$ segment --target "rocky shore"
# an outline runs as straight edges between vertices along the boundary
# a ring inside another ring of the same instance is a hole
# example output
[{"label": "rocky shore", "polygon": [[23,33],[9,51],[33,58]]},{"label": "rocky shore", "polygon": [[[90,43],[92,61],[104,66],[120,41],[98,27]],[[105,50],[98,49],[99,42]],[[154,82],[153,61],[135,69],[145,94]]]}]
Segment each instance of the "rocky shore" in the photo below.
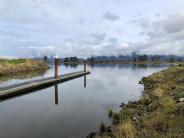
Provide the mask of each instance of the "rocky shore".
[{"label": "rocky shore", "polygon": [[184,65],[178,65],[180,66],[170,67],[170,68],[157,73],[155,73],[148,77],[145,77],[139,82],[144,85],[144,90],[141,97],[138,101],[129,101],[127,105],[123,103],[119,106],[123,109],[118,112],[114,112],[110,109],[108,115],[112,122],[112,126],[107,126],[103,123],[101,124],[100,129],[98,133],[91,133],[87,138],[144,138],[142,137],[149,138],[183,138],[184,134]]},{"label": "rocky shore", "polygon": [[44,70],[48,69],[48,67],[47,63],[46,63],[42,61],[38,61],[30,59],[15,59],[11,60],[5,59],[0,59],[0,76],[7,75],[12,75],[16,73],[24,72],[26,73],[28,71],[35,71]]}]

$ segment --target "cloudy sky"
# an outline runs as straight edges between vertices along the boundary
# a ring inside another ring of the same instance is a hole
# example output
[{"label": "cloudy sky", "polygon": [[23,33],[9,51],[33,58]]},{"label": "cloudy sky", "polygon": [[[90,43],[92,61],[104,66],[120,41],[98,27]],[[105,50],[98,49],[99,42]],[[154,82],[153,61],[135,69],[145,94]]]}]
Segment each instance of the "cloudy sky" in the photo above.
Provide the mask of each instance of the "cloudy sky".
[{"label": "cloudy sky", "polygon": [[0,0],[0,57],[33,57],[47,55],[54,55],[58,53],[59,57],[72,56],[87,57],[93,55],[110,55],[129,54],[134,51],[143,54],[169,54],[184,55],[184,0]]}]

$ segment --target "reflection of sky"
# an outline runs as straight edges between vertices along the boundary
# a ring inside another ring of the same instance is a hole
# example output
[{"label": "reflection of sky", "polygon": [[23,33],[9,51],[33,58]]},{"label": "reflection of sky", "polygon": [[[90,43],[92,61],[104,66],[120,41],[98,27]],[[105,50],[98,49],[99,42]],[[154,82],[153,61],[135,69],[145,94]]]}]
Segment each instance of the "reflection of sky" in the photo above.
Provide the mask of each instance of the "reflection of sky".
[{"label": "reflection of sky", "polygon": [[[154,72],[158,71],[166,67],[150,68],[152,67],[144,68],[137,68],[133,69],[130,67],[122,67],[121,69],[117,67],[107,67],[105,68],[95,67],[92,69],[88,67],[89,70],[91,70],[91,74],[87,76],[87,86],[85,89],[83,85],[84,78],[83,77],[64,83],[58,85],[58,100],[59,102],[57,106],[55,104],[55,87],[52,87],[42,90],[20,97],[6,101],[0,103],[0,137],[32,137],[36,138],[43,137],[45,138],[50,137],[60,137],[69,138],[73,136],[81,138],[86,136],[89,133],[93,131],[98,131],[99,126],[102,121],[109,123],[107,116],[108,109],[119,110],[119,106],[122,102],[126,102],[137,99],[140,95],[143,89],[142,85],[139,85],[138,82],[143,76],[147,76]],[[64,66],[60,66],[60,73],[62,74],[78,70],[82,70],[83,66],[79,66],[75,69],[76,68],[65,68]],[[43,76],[49,76],[54,73],[52,68]]]}]

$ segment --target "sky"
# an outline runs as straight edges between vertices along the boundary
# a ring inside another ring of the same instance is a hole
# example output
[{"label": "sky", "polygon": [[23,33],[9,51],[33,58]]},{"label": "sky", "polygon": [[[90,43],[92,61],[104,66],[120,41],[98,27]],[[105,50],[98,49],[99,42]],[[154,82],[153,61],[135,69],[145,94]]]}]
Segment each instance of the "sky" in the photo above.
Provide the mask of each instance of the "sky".
[{"label": "sky", "polygon": [[158,54],[171,55],[169,54],[184,56],[184,0],[0,0],[0,57],[18,58],[27,57],[39,57],[55,55],[57,54],[60,57],[72,56],[87,57],[98,55],[125,55],[130,54],[135,51],[140,54]]}]

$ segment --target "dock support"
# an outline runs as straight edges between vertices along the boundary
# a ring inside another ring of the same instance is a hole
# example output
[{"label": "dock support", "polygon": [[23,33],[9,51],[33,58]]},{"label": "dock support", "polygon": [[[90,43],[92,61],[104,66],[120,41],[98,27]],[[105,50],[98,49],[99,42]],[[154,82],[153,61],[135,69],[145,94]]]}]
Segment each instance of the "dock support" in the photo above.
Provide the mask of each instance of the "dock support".
[{"label": "dock support", "polygon": [[84,61],[84,72],[86,72],[86,58]]},{"label": "dock support", "polygon": [[58,78],[58,59],[56,55],[55,58],[55,78]]}]

